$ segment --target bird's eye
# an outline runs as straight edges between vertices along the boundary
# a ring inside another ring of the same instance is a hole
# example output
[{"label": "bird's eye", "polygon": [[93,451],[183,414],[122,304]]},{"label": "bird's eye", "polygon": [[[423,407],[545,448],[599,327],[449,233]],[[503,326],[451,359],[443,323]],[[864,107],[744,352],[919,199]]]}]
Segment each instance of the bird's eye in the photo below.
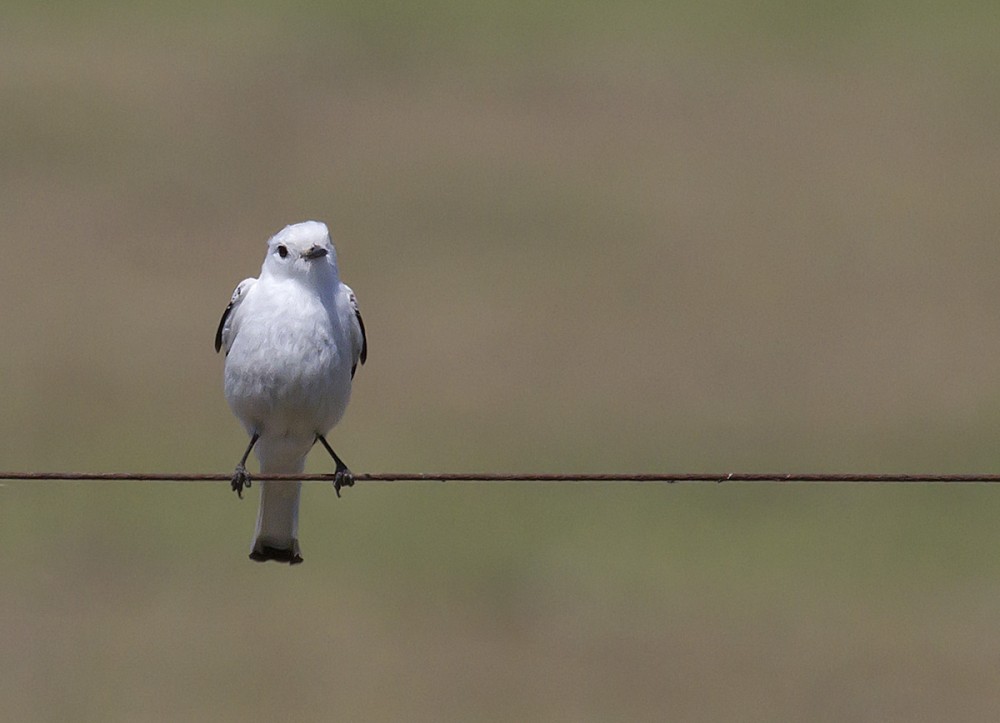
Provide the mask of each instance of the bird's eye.
[{"label": "bird's eye", "polygon": [[281,258],[286,258],[288,254],[288,248],[284,245],[277,245],[277,252]]}]

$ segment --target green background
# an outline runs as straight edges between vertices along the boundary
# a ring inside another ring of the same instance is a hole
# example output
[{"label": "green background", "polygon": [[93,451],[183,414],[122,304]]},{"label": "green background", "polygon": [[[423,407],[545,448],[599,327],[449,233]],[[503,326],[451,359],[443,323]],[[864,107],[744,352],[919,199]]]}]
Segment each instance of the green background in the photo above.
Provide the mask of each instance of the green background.
[{"label": "green background", "polygon": [[[356,289],[369,333],[370,360],[357,376],[351,409],[330,440],[355,471],[658,472],[988,472],[1000,469],[998,170],[1000,166],[1000,9],[987,3],[874,2],[355,2],[332,3],[6,3],[0,13],[0,469],[229,472],[246,442],[224,401],[212,336],[234,285],[258,271],[267,237],[287,223],[317,217],[331,226],[345,280]],[[224,484],[6,483],[0,486],[0,699],[10,720],[597,720],[986,720],[1000,707],[1000,491],[984,486],[564,485],[359,484],[339,501],[325,484],[305,488],[300,531],[305,564],[294,568],[248,562],[257,491],[240,503]],[[308,470],[331,471],[317,451]]]}]

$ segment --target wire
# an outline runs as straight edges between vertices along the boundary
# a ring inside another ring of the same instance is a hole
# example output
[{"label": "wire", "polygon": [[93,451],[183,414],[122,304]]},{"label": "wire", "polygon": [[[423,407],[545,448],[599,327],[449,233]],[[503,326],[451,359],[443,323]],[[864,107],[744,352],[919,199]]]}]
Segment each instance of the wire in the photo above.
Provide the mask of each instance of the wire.
[{"label": "wire", "polygon": [[[676,473],[672,474],[650,473],[581,473],[575,474],[521,473],[362,473],[354,475],[354,481],[382,483],[405,482],[512,483],[565,483],[588,484],[615,483],[660,484],[685,483],[950,483],[957,484],[980,483],[1000,483],[1000,474],[891,474],[869,473]],[[233,475],[218,473],[151,473],[25,472],[0,472],[0,480],[108,482],[119,481],[168,482],[193,482],[230,481]],[[260,474],[251,476],[254,481],[274,481],[333,482],[333,474]]]}]

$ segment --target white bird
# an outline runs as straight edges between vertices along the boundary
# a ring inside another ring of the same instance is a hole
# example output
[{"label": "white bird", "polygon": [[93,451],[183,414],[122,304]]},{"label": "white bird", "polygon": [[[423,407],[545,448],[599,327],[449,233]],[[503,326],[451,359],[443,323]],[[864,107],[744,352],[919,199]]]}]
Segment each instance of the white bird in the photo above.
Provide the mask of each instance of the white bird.
[{"label": "white bird", "polygon": [[[340,281],[336,253],[325,224],[309,221],[285,227],[270,239],[259,278],[247,278],[238,284],[219,324],[215,340],[215,350],[226,349],[224,386],[227,402],[251,438],[230,483],[239,496],[252,480],[244,465],[252,449],[256,453],[262,473],[302,473],[306,456],[318,439],[336,462],[334,486],[339,498],[341,487],[354,485],[352,473],[328,444],[325,435],[338,423],[346,410],[357,365],[367,360],[366,333],[353,291]],[[256,561],[302,562],[297,531],[301,481],[273,481],[262,483],[256,531],[250,558]]]}]

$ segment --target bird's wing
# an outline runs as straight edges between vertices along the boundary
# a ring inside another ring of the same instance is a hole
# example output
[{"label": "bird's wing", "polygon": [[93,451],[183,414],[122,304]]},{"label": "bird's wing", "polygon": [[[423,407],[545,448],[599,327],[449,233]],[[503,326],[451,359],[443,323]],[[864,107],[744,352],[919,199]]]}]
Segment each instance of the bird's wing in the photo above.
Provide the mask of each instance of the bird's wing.
[{"label": "bird's wing", "polygon": [[218,353],[224,346],[227,354],[237,333],[234,324],[235,312],[251,287],[256,283],[257,278],[247,278],[240,282],[234,291],[230,301],[223,314],[219,324],[215,338],[215,349]]},{"label": "bird's wing", "polygon": [[367,342],[365,329],[363,321],[354,292],[348,286],[344,285],[348,298],[352,314],[350,326],[350,331],[352,343],[352,360],[351,375],[353,379],[358,364],[365,364],[367,357]]}]

